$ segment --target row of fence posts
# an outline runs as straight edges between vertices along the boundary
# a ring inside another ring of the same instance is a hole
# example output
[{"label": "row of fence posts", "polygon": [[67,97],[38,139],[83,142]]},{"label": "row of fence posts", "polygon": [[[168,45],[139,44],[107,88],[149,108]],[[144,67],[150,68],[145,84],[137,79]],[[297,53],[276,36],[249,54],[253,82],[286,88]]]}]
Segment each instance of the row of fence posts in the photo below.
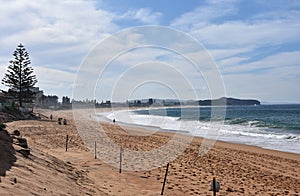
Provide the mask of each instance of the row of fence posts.
[{"label": "row of fence posts", "polygon": [[[220,183],[216,181],[216,179],[214,176],[213,179],[211,183],[211,187],[210,191],[214,192],[213,193],[213,196],[216,196],[216,193],[219,192],[220,188]],[[167,179],[168,172],[169,168],[169,163],[167,163],[164,179],[161,192],[161,195],[163,195],[165,186]],[[124,151],[122,147],[120,149],[119,172],[120,173],[122,173],[122,165],[123,155]],[[97,159],[97,144],[95,140],[94,145],[94,158]],[[69,137],[70,136],[66,135],[66,152],[68,149],[68,145]]]}]

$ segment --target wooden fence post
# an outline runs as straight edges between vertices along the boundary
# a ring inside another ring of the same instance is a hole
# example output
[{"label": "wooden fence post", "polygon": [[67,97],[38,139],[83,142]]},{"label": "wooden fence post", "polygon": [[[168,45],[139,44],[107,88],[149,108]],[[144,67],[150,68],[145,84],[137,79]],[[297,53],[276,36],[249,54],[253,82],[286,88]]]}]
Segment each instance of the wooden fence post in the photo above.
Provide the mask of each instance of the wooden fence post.
[{"label": "wooden fence post", "polygon": [[69,136],[67,134],[66,139],[66,152],[68,149],[68,144]]},{"label": "wooden fence post", "polygon": [[95,159],[97,159],[96,150],[96,140],[94,146],[95,150],[94,148],[95,155]]},{"label": "wooden fence post", "polygon": [[211,187],[210,191],[213,191],[213,196],[216,196],[217,195],[217,191],[218,193],[220,189],[220,182],[217,182],[215,177],[213,177],[213,179],[211,183]]},{"label": "wooden fence post", "polygon": [[123,150],[121,146],[120,151],[120,162],[119,173],[121,173],[122,169],[122,164]]},{"label": "wooden fence post", "polygon": [[217,193],[216,186],[216,180],[214,176],[213,178],[213,196],[216,196],[216,191]]},{"label": "wooden fence post", "polygon": [[169,164],[168,162],[166,169],[164,180],[162,188],[161,195],[163,195],[165,185],[168,173]]}]

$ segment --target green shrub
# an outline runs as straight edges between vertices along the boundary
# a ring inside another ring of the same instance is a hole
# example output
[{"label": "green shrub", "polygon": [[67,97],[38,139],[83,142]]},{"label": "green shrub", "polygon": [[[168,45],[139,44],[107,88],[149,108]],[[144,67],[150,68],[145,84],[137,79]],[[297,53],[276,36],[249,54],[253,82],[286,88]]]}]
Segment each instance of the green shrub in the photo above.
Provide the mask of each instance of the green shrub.
[{"label": "green shrub", "polygon": [[4,130],[6,127],[6,125],[1,123],[0,124],[0,131]]}]

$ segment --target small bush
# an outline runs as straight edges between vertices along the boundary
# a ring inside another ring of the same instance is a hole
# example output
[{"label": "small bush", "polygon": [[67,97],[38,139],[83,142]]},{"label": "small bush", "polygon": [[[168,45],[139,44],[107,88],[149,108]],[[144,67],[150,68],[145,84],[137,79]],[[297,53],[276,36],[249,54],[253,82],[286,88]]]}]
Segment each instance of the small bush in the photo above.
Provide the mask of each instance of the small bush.
[{"label": "small bush", "polygon": [[6,127],[6,125],[1,123],[0,124],[0,131],[4,130]]},{"label": "small bush", "polygon": [[4,111],[8,112],[19,113],[21,112],[18,110],[19,109],[14,106],[5,106],[4,109]]}]

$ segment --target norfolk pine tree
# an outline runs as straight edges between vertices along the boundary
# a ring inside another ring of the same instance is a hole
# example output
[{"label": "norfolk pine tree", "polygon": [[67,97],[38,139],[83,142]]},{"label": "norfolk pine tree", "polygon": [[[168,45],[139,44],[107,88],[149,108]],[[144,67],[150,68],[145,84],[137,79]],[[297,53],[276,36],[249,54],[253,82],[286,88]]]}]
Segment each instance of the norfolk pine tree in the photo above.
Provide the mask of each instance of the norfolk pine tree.
[{"label": "norfolk pine tree", "polygon": [[13,60],[9,61],[9,65],[6,73],[3,79],[2,80],[2,84],[3,84],[9,88],[8,93],[7,91],[8,96],[13,98],[16,102],[18,102],[20,107],[23,107],[23,103],[33,103],[34,93],[32,89],[37,82],[36,76],[33,73],[33,69],[34,68],[30,67],[31,62],[29,56],[29,55],[24,46],[20,43],[17,47],[13,54],[14,58]]}]

